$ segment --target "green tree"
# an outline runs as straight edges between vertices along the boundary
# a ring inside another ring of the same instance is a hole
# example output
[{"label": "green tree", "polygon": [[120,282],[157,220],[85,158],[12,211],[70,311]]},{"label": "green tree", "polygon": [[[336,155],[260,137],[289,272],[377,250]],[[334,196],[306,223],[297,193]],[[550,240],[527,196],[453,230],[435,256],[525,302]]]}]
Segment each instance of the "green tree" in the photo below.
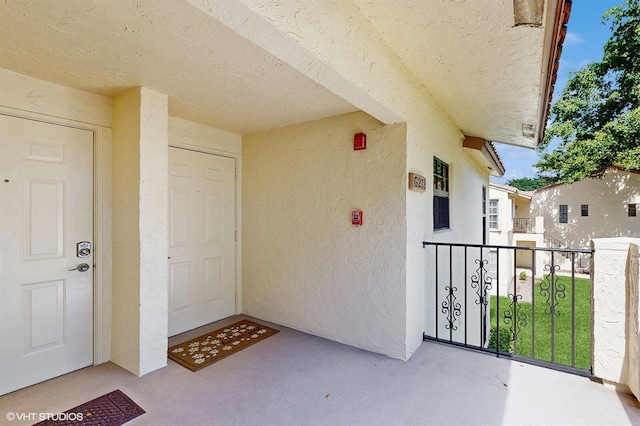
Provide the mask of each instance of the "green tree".
[{"label": "green tree", "polygon": [[[623,4],[612,8],[603,15],[603,23],[609,22],[612,34],[604,47],[603,61],[588,64],[580,70],[569,75],[569,80],[559,99],[552,105],[549,124],[544,140],[539,148],[540,159],[537,165],[539,178],[552,182],[572,182],[597,174],[610,166],[617,166],[626,169],[640,169],[640,0],[626,0]],[[558,139],[558,147],[549,151],[549,142]]]},{"label": "green tree", "polygon": [[547,183],[544,179],[538,178],[530,178],[526,177],[524,178],[517,178],[509,180],[506,183],[507,185],[512,186],[520,190],[525,191],[532,191],[547,185]]}]

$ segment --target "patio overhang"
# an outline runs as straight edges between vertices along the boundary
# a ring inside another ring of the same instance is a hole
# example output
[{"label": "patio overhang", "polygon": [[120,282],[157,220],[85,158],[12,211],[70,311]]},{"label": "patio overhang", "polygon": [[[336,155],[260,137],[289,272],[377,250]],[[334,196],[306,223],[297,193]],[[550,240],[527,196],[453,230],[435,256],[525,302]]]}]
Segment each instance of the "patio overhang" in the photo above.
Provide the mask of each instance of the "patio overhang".
[{"label": "patio overhang", "polygon": [[355,0],[364,13],[408,67],[464,133],[491,141],[534,148],[542,141],[571,6],[571,0],[503,0],[492,2],[455,2],[444,0],[424,2],[382,2],[375,0]]},{"label": "patio overhang", "polygon": [[0,67],[48,81],[112,97],[131,87],[143,86],[168,95],[171,115],[241,134],[246,134],[360,110],[387,124],[406,121],[408,113],[399,106],[397,97],[408,93],[432,98],[463,133],[489,140],[534,148],[542,139],[571,4],[571,0],[535,0],[541,24],[519,25],[515,6],[526,1],[463,2],[444,0],[417,2],[391,2],[375,0],[356,0],[340,2],[297,2],[274,5],[268,0],[184,0],[169,2],[94,1],[60,0],[43,6],[21,0],[5,3],[0,21]]}]

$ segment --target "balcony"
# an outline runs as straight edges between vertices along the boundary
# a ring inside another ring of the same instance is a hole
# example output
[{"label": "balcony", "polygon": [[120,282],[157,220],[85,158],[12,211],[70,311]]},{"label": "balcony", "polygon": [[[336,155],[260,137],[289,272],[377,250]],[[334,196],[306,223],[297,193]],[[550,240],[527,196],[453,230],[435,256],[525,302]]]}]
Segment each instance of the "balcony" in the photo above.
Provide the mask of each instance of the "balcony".
[{"label": "balcony", "polygon": [[541,233],[543,228],[543,217],[538,217],[534,218],[513,218],[513,233],[521,233],[530,234]]}]

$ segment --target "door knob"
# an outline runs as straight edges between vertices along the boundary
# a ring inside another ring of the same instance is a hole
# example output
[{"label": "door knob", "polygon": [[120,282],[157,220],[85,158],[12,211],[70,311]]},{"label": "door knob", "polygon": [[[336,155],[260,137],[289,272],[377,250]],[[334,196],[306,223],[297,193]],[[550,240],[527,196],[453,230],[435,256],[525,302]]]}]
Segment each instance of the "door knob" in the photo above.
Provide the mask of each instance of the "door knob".
[{"label": "door knob", "polygon": [[89,266],[87,263],[81,263],[76,267],[72,269],[67,270],[69,271],[73,271],[77,270],[80,272],[84,272],[88,271],[90,267]]}]

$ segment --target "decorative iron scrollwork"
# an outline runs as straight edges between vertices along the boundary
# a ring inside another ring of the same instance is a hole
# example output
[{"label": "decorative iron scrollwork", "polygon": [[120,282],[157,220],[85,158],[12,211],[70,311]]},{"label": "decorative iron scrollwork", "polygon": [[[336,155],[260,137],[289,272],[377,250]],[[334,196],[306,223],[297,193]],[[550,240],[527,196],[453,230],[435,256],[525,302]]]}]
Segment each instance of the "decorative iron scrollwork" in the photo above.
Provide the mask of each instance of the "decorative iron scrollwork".
[{"label": "decorative iron scrollwork", "polygon": [[476,289],[476,294],[479,298],[474,302],[478,305],[482,305],[486,307],[489,303],[489,299],[487,295],[489,291],[492,287],[492,278],[487,275],[487,271],[485,267],[489,260],[484,260],[476,259],[474,263],[478,264],[478,269],[475,270],[476,274],[471,276],[471,287]]},{"label": "decorative iron scrollwork", "polygon": [[543,269],[549,272],[540,283],[540,293],[548,307],[545,311],[545,313],[550,315],[559,316],[560,312],[557,308],[560,299],[564,299],[566,296],[566,286],[561,282],[560,282],[556,273],[560,269],[560,265],[553,265],[546,264]]},{"label": "decorative iron scrollwork", "polygon": [[527,314],[518,309],[518,301],[522,299],[522,295],[509,293],[508,296],[511,301],[509,305],[505,310],[503,316],[503,321],[506,325],[510,325],[511,334],[514,344],[514,346],[522,341],[518,337],[522,328],[527,326]]},{"label": "decorative iron scrollwork", "polygon": [[447,317],[448,324],[444,324],[446,329],[455,331],[457,328],[455,322],[461,313],[461,303],[456,302],[456,298],[455,293],[457,290],[457,288],[452,286],[446,286],[445,289],[448,293],[445,299],[442,303],[442,313],[446,315]]}]

